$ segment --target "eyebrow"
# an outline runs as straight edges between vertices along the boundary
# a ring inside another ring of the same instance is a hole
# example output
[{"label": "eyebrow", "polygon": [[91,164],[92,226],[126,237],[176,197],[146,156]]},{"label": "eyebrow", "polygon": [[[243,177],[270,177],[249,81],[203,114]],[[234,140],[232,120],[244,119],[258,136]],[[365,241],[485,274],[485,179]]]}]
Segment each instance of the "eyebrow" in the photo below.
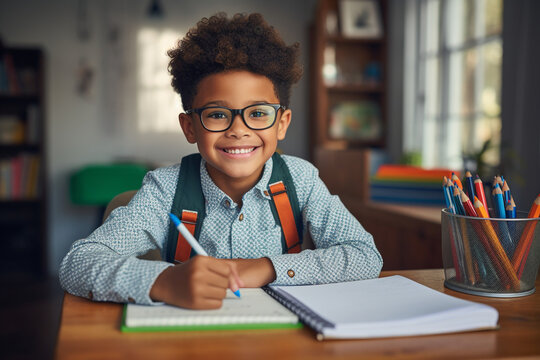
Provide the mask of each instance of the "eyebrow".
[{"label": "eyebrow", "polygon": [[[227,102],[223,100],[215,100],[206,103],[201,106],[201,107],[216,106],[228,107]],[[259,104],[267,104],[271,103],[265,100],[254,100],[252,101],[247,102],[248,105],[245,106],[247,106]]]}]

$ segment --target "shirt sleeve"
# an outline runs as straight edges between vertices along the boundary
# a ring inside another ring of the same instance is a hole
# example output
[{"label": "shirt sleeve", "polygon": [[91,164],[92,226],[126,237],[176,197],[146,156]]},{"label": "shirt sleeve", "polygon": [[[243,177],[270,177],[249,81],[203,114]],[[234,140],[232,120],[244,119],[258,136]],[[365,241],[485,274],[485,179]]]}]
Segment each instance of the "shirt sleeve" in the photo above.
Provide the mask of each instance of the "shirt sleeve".
[{"label": "shirt sleeve", "polygon": [[330,194],[327,188],[318,175],[318,170],[312,165],[305,161],[299,159],[293,164],[288,156],[288,165],[295,183],[304,221],[304,229],[308,230],[315,246],[314,250],[307,249],[297,254],[283,254],[270,257],[276,273],[276,280],[271,284],[276,285],[288,285],[317,284],[359,280],[378,277],[382,266],[382,258],[374,243],[372,235],[368,233],[351,213],[345,207],[338,196]]},{"label": "shirt sleeve", "polygon": [[113,210],[106,222],[85,239],[76,241],[62,261],[59,272],[60,282],[63,288],[71,294],[99,301],[132,302],[143,304],[154,304],[149,295],[151,287],[160,273],[172,264],[162,261],[143,260],[136,257],[154,249],[162,249],[168,235],[169,223],[168,214],[170,210],[178,176],[179,165],[149,172],[145,177],[141,188],[128,205]]}]

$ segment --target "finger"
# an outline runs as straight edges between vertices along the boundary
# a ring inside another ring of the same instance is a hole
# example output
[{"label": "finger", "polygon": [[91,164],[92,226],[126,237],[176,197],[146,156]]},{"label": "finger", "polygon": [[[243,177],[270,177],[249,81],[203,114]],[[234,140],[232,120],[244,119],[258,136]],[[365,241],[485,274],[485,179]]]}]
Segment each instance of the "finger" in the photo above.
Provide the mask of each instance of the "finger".
[{"label": "finger", "polygon": [[192,281],[201,284],[205,284],[209,286],[217,287],[225,289],[228,287],[229,280],[229,276],[218,273],[213,271],[207,268],[206,271],[202,271],[198,273],[194,277]]},{"label": "finger", "polygon": [[211,299],[204,299],[198,304],[193,308],[198,309],[204,310],[202,309],[218,309],[222,307],[223,300]]},{"label": "finger", "polygon": [[237,268],[236,269],[236,264],[229,262],[230,269],[231,273],[229,277],[229,279],[230,287],[233,292],[237,290],[244,285],[240,277]]},{"label": "finger", "polygon": [[235,263],[227,260],[221,259],[214,259],[218,261],[209,262],[209,270],[213,271],[214,273],[224,277],[228,278],[229,286],[234,293],[243,285],[243,281],[241,280]]},{"label": "finger", "polygon": [[201,293],[201,297],[207,300],[217,300],[221,301],[222,300],[226,297],[227,293],[227,287],[211,286],[206,286],[205,288],[201,290],[202,294]]}]

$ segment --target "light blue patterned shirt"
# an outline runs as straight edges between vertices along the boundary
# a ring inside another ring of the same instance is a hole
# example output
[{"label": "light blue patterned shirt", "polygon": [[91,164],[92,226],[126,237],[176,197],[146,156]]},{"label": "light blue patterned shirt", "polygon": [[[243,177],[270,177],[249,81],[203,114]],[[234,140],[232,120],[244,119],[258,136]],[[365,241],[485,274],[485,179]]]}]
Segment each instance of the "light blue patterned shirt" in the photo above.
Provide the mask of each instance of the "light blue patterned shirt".
[{"label": "light blue patterned shirt", "polygon": [[[200,235],[199,242],[209,255],[218,258],[253,258],[268,257],[273,264],[277,277],[273,284],[286,285],[316,284],[356,280],[378,277],[382,264],[382,259],[374,244],[372,236],[368,233],[344,206],[337,196],[332,195],[318,176],[318,170],[308,162],[296,157],[283,155],[294,182],[303,219],[304,234],[308,230],[316,249],[306,249],[297,254],[282,254],[281,226],[277,225],[270,207],[271,198],[266,194],[273,164],[271,157],[267,162],[260,181],[242,197],[242,208],[215,185],[208,174],[204,159],[200,165],[201,183],[206,203],[206,215]],[[163,259],[168,235],[170,212],[177,184],[180,164],[149,171],[144,180],[142,187],[127,206],[115,209],[104,224],[97,229],[87,238],[76,241],[62,261],[59,273],[62,287],[74,295],[92,298],[99,301],[134,302],[142,304],[154,304],[149,295],[153,282],[163,270],[172,264],[162,261],[143,260],[136,257],[154,249],[160,249]]]}]

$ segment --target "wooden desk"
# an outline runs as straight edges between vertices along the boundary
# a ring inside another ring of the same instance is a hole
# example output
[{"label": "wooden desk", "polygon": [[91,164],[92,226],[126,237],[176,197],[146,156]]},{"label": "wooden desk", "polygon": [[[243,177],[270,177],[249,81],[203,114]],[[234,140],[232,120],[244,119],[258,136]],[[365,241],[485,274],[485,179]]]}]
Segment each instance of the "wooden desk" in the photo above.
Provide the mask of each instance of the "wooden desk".
[{"label": "wooden desk", "polygon": [[442,261],[441,234],[441,207],[407,205],[369,202],[365,202],[353,197],[346,197],[341,199],[350,212],[357,218],[367,231],[373,235],[375,243],[384,260],[383,270],[434,269],[443,267]]},{"label": "wooden desk", "polygon": [[[386,359],[414,359],[433,358],[440,359],[477,358],[540,357],[540,296],[539,292],[526,297],[510,299],[493,299],[462,294],[443,287],[443,270],[415,270],[392,272],[383,272],[382,276],[400,274],[439,291],[458,297],[488,304],[495,307],[500,313],[500,330],[414,337],[365,340],[333,340],[318,342],[313,331],[308,328],[279,330],[174,332],[164,333],[142,333],[122,334],[119,329],[122,308],[120,304],[93,302],[67,294],[64,298],[61,321],[55,355],[57,359],[210,359],[279,359],[356,359],[360,357]],[[540,281],[536,280],[536,287],[540,290]]]}]

